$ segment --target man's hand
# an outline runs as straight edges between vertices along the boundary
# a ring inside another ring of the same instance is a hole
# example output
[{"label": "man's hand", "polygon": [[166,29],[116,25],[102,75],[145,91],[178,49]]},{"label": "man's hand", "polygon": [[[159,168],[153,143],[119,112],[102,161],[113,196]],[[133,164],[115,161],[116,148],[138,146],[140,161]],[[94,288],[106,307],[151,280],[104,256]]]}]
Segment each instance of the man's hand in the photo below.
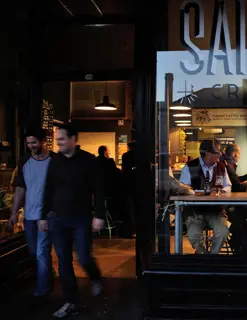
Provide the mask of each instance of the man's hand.
[{"label": "man's hand", "polygon": [[48,231],[48,224],[47,220],[39,220],[38,223],[38,227],[41,232],[45,232]]},{"label": "man's hand", "polygon": [[17,221],[17,214],[16,213],[12,213],[9,219],[8,224],[9,228],[12,229],[13,229],[13,228]]},{"label": "man's hand", "polygon": [[104,220],[96,218],[93,218],[92,225],[93,232],[99,232],[104,226]]}]

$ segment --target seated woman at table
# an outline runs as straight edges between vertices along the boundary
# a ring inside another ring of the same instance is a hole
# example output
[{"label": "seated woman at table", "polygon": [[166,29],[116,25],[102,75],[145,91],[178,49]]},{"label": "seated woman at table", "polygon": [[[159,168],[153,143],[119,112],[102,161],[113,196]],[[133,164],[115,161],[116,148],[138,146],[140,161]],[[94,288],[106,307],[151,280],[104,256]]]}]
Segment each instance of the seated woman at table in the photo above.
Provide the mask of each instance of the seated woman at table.
[{"label": "seated woman at table", "polygon": [[[210,252],[212,254],[218,254],[227,239],[229,232],[226,222],[227,221],[224,207],[212,206],[195,206],[192,208],[185,208],[184,213],[186,222],[189,241],[197,254],[202,254],[206,253],[203,235],[203,230],[207,228],[213,229],[214,234],[212,246]],[[231,182],[230,180],[224,164],[219,162],[220,150],[220,143],[216,140],[212,141],[210,140],[204,140],[200,146],[200,157],[195,159],[188,163],[186,165],[183,169],[181,175],[180,182],[191,187],[195,190],[203,190],[205,179],[208,170],[212,189],[215,185],[216,175],[220,173],[223,177],[223,187],[222,192],[231,192]]]}]

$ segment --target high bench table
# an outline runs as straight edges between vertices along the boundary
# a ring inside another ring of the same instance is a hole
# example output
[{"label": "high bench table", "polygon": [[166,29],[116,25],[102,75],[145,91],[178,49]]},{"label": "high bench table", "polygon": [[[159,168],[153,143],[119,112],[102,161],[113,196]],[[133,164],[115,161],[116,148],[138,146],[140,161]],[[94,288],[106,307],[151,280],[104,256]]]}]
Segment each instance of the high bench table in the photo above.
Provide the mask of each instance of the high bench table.
[{"label": "high bench table", "polygon": [[175,214],[175,254],[182,254],[183,252],[182,247],[183,249],[182,242],[182,228],[183,224],[182,219],[182,212],[181,208],[184,206],[211,206],[222,205],[226,206],[230,205],[235,206],[240,206],[247,205],[247,191],[242,193],[221,193],[218,197],[214,194],[209,196],[198,196],[194,195],[180,196],[170,196],[170,200],[175,202],[176,213]]}]

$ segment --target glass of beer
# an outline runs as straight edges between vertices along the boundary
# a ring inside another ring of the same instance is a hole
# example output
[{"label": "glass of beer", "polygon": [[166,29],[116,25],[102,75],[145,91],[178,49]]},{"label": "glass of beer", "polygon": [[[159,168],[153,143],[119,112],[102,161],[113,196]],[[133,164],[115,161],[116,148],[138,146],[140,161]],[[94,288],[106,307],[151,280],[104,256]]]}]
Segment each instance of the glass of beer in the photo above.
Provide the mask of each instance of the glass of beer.
[{"label": "glass of beer", "polygon": [[221,191],[222,187],[223,189],[224,184],[223,179],[223,175],[216,175],[215,186],[217,190],[217,194],[215,195],[220,195]]}]

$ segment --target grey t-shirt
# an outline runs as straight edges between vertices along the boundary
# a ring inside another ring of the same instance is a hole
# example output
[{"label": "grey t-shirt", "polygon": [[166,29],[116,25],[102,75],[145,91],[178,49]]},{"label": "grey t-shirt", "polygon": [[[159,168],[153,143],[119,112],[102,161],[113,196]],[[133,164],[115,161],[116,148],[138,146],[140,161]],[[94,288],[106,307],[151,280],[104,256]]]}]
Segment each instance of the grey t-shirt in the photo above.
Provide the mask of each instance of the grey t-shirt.
[{"label": "grey t-shirt", "polygon": [[21,187],[26,189],[25,202],[24,211],[24,215],[25,219],[30,220],[40,220],[41,216],[43,204],[43,196],[46,178],[47,170],[51,159],[51,155],[46,158],[42,160],[37,160],[32,157],[29,157],[20,163],[18,167],[17,174],[14,184],[15,187]]}]

